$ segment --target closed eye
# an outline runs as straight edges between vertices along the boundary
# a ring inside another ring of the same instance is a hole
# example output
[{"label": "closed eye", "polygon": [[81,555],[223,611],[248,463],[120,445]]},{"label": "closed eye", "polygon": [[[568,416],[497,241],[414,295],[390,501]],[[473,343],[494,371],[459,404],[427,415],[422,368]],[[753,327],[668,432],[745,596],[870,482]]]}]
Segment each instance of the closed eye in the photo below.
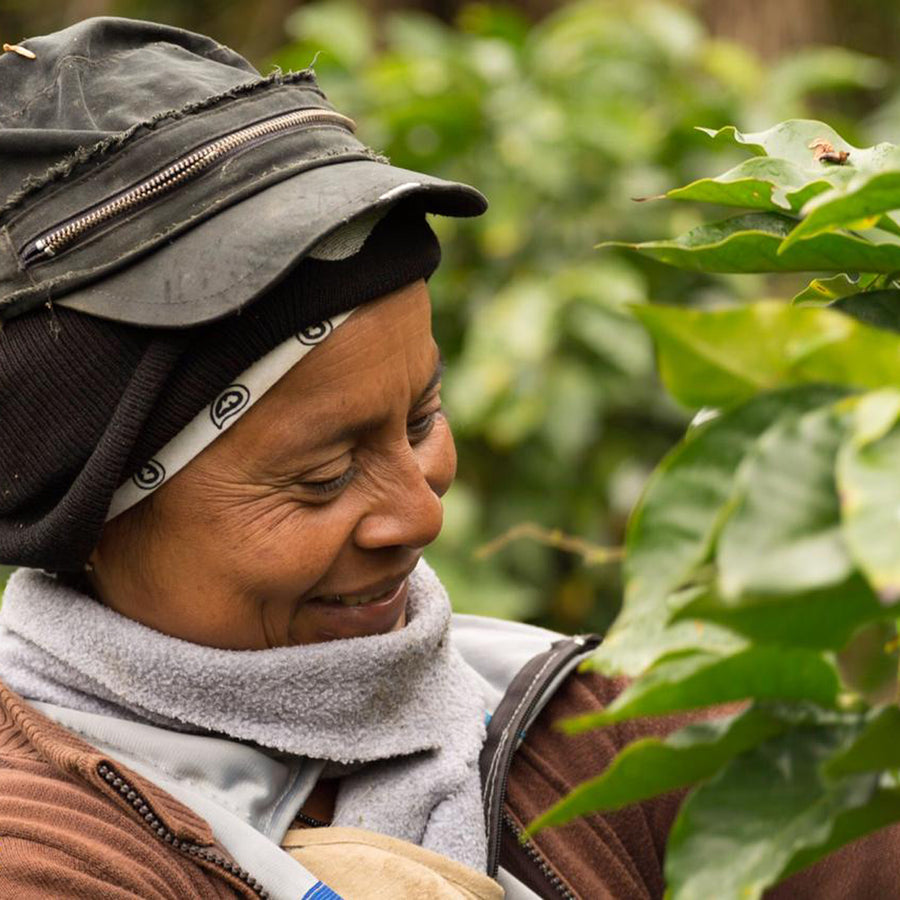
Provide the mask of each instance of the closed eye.
[{"label": "closed eye", "polygon": [[336,493],[345,487],[352,480],[356,473],[356,467],[351,465],[340,475],[334,478],[318,481],[308,481],[300,482],[302,487],[309,490],[313,493],[323,496]]},{"label": "closed eye", "polygon": [[437,418],[442,412],[441,407],[440,407],[416,418],[407,423],[407,430],[409,435],[417,441],[421,440],[429,434],[433,427]]}]

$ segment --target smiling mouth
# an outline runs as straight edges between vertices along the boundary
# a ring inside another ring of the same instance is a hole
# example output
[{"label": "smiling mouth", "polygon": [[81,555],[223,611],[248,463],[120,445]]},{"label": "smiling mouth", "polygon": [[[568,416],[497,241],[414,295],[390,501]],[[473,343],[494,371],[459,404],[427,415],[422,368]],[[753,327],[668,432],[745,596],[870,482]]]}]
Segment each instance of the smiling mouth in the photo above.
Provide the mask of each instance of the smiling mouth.
[{"label": "smiling mouth", "polygon": [[302,612],[298,618],[297,633],[303,635],[302,643],[307,643],[388,633],[404,625],[409,589],[409,576],[415,566],[411,566],[406,573],[366,585],[366,589],[344,594],[318,595],[305,600],[299,608]]},{"label": "smiling mouth", "polygon": [[409,566],[407,570],[400,575],[382,579],[378,582],[372,583],[364,590],[311,597],[306,603],[323,604],[334,607],[353,607],[375,605],[390,602],[398,596],[418,562],[418,557],[414,564]]},{"label": "smiling mouth", "polygon": [[352,607],[381,602],[388,602],[393,599],[403,586],[405,582],[405,578],[387,590],[376,593],[372,593],[349,595],[343,595],[339,594],[325,597],[316,597],[315,602]]}]

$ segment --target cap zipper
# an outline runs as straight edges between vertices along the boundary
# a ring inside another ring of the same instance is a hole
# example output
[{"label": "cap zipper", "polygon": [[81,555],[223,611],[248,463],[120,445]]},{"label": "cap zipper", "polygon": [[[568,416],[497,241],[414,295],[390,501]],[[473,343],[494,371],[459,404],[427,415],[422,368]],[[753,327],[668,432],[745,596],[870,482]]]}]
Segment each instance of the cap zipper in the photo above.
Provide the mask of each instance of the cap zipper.
[{"label": "cap zipper", "polygon": [[87,211],[48,230],[26,244],[20,254],[20,261],[25,267],[52,257],[101,225],[130,212],[185,183],[249,144],[297,128],[314,124],[333,124],[344,128],[352,133],[357,129],[353,120],[336,112],[322,109],[305,109],[278,115],[241,129],[207,144],[178,159],[142,182],[96,205]]}]

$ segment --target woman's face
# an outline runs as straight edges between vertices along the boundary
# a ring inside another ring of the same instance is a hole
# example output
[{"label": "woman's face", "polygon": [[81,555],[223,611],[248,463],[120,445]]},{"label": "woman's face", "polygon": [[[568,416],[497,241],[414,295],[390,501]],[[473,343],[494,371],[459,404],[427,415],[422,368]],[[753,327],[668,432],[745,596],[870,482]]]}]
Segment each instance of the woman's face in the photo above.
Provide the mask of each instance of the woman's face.
[{"label": "woman's face", "polygon": [[426,545],[438,535],[442,521],[441,497],[451,484],[457,464],[453,440],[440,403],[440,354],[431,334],[429,297],[423,280],[358,309],[351,318],[289,372],[234,425],[150,498],[108,524],[91,558],[95,590],[106,605],[161,632],[204,645],[236,649],[259,649],[383,633],[403,627],[408,577]]}]

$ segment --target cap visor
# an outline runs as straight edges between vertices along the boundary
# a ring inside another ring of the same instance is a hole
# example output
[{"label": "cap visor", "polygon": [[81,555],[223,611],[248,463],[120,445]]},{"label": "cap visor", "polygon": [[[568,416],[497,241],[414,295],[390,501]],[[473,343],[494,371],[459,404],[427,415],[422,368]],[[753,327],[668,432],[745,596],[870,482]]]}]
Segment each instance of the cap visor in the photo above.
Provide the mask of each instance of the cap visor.
[{"label": "cap visor", "polygon": [[368,210],[391,206],[402,200],[418,196],[426,211],[449,216],[476,216],[486,211],[487,201],[477,190],[468,186],[367,160],[322,165],[279,182],[230,207],[120,271],[55,300],[60,305],[119,322],[144,326],[182,328],[219,319],[246,306],[289,271],[320,239]]}]

